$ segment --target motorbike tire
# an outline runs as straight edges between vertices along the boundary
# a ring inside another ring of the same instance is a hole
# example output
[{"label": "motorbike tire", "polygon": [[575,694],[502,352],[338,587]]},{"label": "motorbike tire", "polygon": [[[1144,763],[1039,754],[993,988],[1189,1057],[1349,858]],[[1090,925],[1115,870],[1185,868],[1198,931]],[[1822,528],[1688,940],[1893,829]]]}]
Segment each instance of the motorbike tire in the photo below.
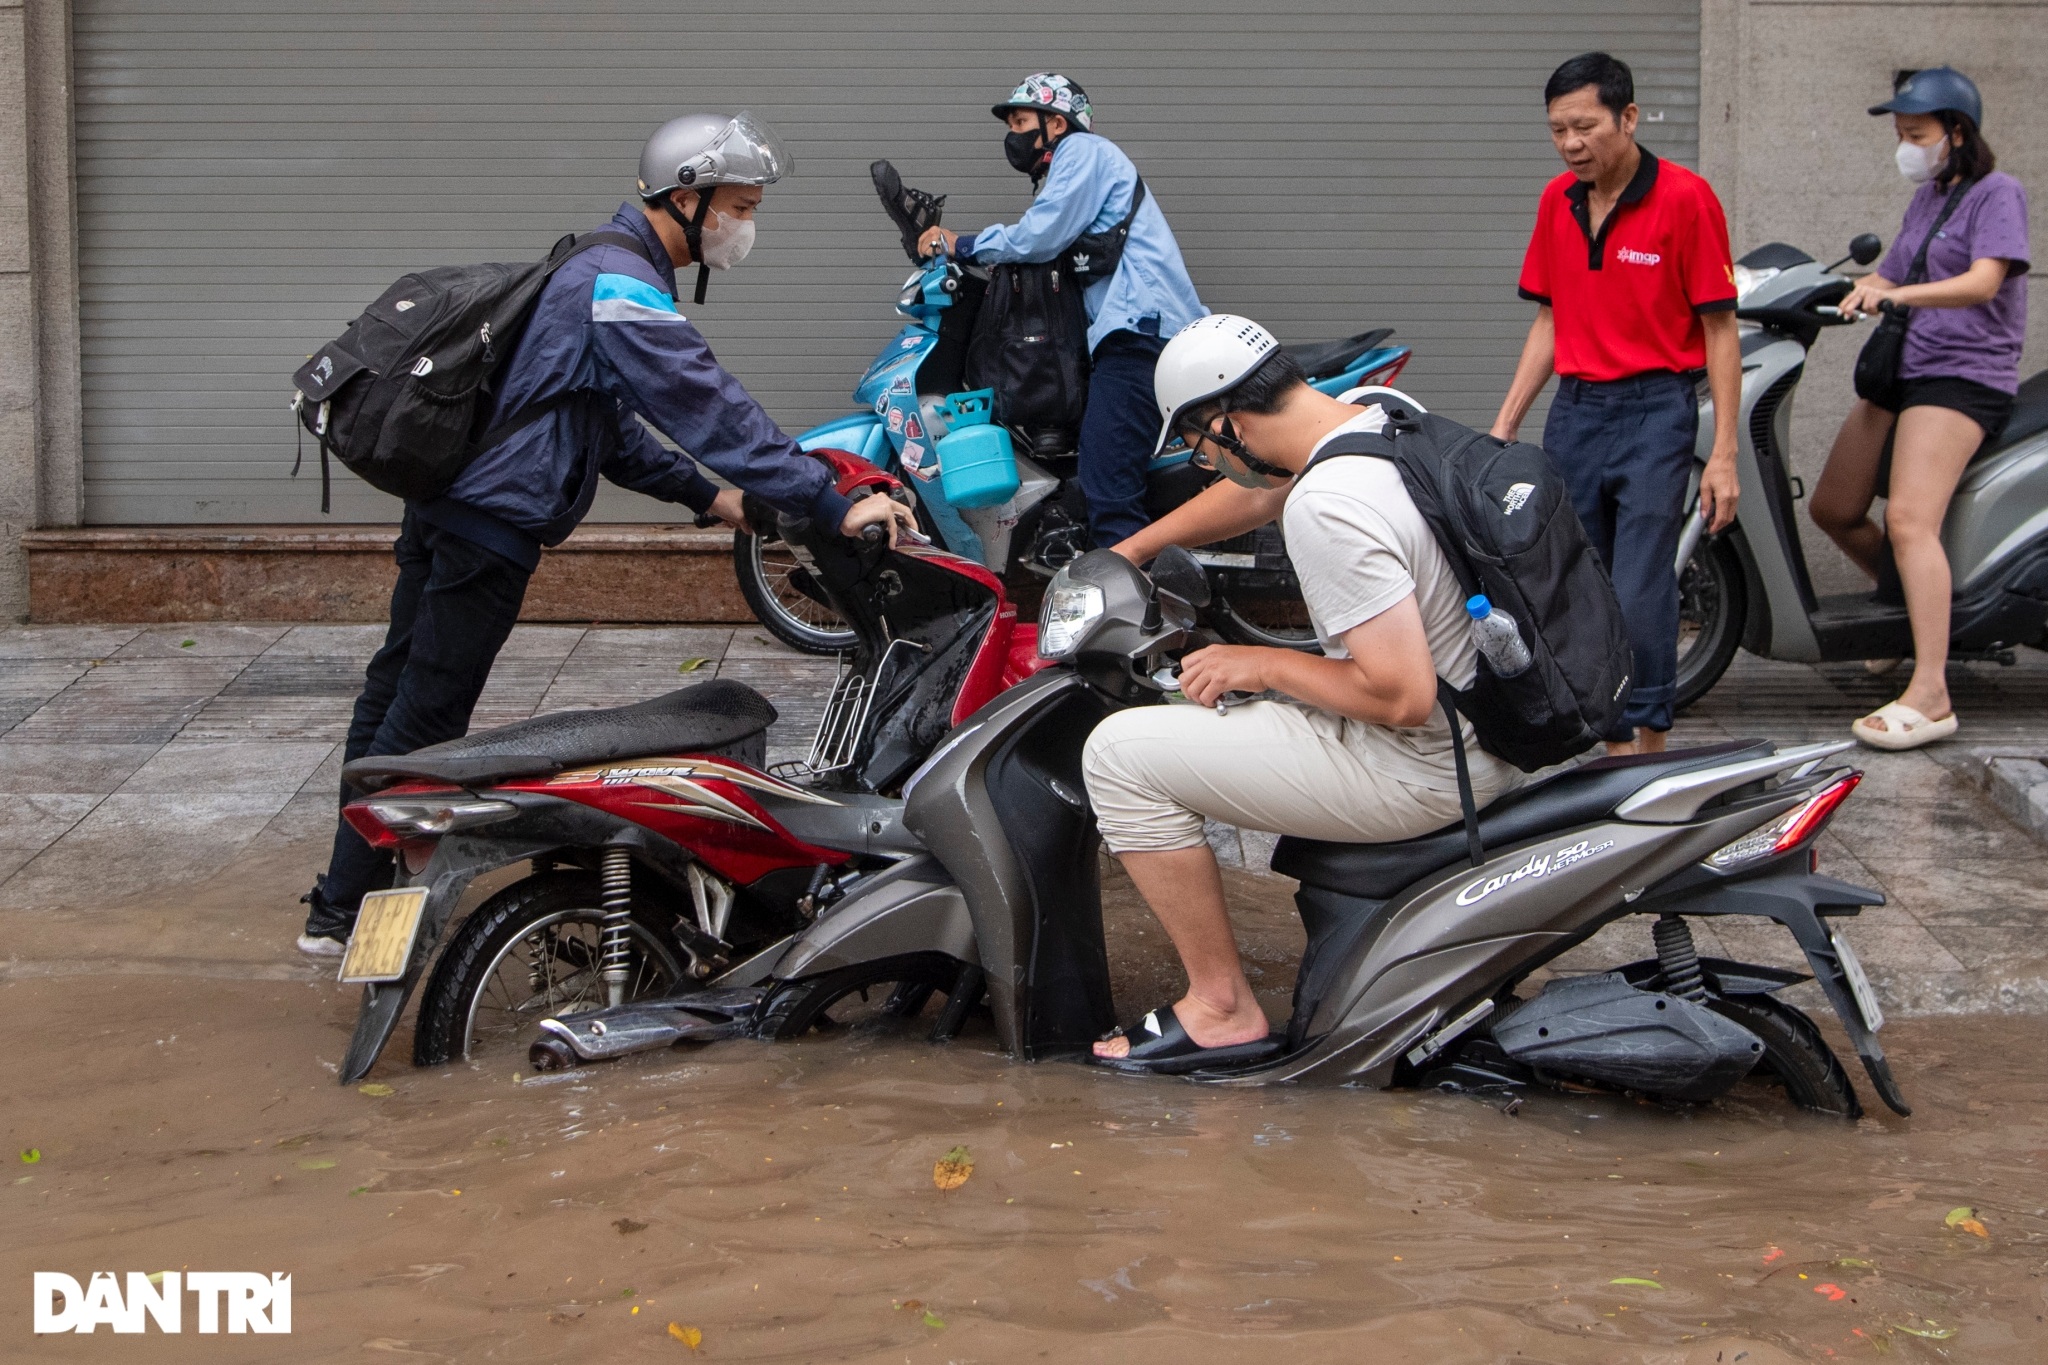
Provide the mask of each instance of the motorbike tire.
[{"label": "motorbike tire", "polygon": [[1748,604],[1745,579],[1739,554],[1725,538],[1701,540],[1680,577],[1680,632],[1673,711],[1682,711],[1702,698],[1719,681],[1739,650],[1745,629]]},{"label": "motorbike tire", "polygon": [[1320,642],[1311,625],[1264,621],[1258,618],[1269,614],[1258,610],[1272,599],[1263,599],[1235,605],[1227,595],[1218,594],[1206,610],[1210,625],[1226,640],[1233,644],[1291,649],[1307,653],[1321,653]]},{"label": "motorbike tire", "polygon": [[[815,1029],[827,1031],[852,1025],[848,1019],[832,1019],[830,1010],[858,993],[871,1013],[902,1020],[919,1017],[934,994],[950,994],[963,979],[963,963],[945,954],[926,952],[879,959],[784,985],[771,996],[758,1021],[757,1034],[764,1039],[787,1040],[801,1037]],[[890,993],[875,1006],[875,987],[890,986]]]},{"label": "motorbike tire", "polygon": [[733,554],[736,579],[741,595],[758,620],[777,640],[803,653],[830,656],[854,649],[856,633],[829,607],[810,599],[788,580],[791,572],[801,566],[782,540],[740,532],[735,535]]},{"label": "motorbike tire", "polygon": [[1708,998],[1708,1008],[1750,1030],[1765,1043],[1765,1055],[1751,1075],[1782,1087],[1790,1101],[1802,1110],[1852,1119],[1861,1118],[1862,1109],[1847,1074],[1811,1019],[1802,1011],[1767,995]]},{"label": "motorbike tire", "polygon": [[[436,966],[420,1004],[414,1043],[414,1065],[433,1066],[471,1058],[477,1012],[507,959],[522,942],[563,924],[579,926],[576,954],[562,953],[572,967],[588,956],[602,912],[599,880],[593,872],[558,871],[532,875],[496,893],[471,912],[451,937]],[[636,893],[631,904],[631,935],[640,954],[628,999],[664,992],[686,982],[688,957],[673,931],[673,916]],[[527,1015],[527,1027],[503,1040],[502,1053],[523,1063],[539,1018],[606,1003],[594,965],[569,974],[576,987],[556,998],[554,968],[559,958],[548,958],[549,994],[513,1004],[509,1013]],[[572,941],[555,935],[550,942],[566,948]]]}]

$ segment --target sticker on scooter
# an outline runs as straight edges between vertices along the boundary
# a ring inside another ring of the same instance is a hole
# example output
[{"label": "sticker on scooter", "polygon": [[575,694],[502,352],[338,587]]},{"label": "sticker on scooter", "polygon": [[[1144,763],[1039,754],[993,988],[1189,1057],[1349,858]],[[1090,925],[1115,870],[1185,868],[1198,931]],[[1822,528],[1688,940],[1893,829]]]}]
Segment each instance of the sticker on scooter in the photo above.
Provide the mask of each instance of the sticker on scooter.
[{"label": "sticker on scooter", "polygon": [[1460,892],[1455,903],[1460,906],[1471,906],[1502,888],[1525,880],[1539,878],[1594,856],[1614,846],[1614,842],[1609,840],[1596,845],[1584,840],[1551,853],[1532,854],[1524,864],[1512,871],[1475,880]]}]

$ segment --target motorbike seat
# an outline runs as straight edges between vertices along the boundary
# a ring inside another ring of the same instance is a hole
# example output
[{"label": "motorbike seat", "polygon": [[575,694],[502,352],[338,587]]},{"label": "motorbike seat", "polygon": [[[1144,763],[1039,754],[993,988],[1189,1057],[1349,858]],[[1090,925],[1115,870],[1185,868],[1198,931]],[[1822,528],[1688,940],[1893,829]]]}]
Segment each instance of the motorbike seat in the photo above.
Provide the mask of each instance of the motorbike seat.
[{"label": "motorbike seat", "polygon": [[2024,381],[2018,389],[2015,404],[2005,426],[1996,440],[1983,443],[1974,459],[1981,460],[1992,454],[2009,448],[2048,429],[2048,371],[2042,371]]},{"label": "motorbike seat", "polygon": [[[1604,819],[1629,797],[1656,778],[1720,762],[1741,754],[1766,752],[1768,741],[1733,741],[1654,754],[1600,758],[1503,795],[1479,813],[1480,836],[1488,851]],[[1401,841],[1374,844],[1331,842],[1287,836],[1279,839],[1269,864],[1273,871],[1311,886],[1371,900],[1389,900],[1423,879],[1468,858],[1470,852],[1462,820],[1437,831]]]},{"label": "motorbike seat", "polygon": [[360,758],[344,766],[343,780],[360,791],[372,792],[402,781],[435,781],[468,787],[543,775],[592,764],[656,756],[688,754],[731,757],[758,767],[765,758],[765,733],[778,716],[772,704],[755,689],[734,680],[712,680],[623,707],[556,712],[419,749],[410,754]]},{"label": "motorbike seat", "polygon": [[1381,346],[1393,332],[1393,328],[1376,328],[1341,340],[1282,346],[1282,350],[1295,358],[1311,381],[1332,377],[1341,374],[1362,355]]}]

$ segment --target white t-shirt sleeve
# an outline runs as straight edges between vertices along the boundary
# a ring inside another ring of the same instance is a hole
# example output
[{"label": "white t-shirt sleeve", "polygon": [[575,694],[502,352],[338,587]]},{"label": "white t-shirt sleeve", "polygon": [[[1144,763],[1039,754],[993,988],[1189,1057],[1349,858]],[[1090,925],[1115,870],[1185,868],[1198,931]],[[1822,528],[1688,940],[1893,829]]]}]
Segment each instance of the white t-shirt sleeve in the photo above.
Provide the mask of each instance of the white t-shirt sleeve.
[{"label": "white t-shirt sleeve", "polygon": [[1305,602],[1322,634],[1332,641],[1389,609],[1416,592],[1416,584],[1393,531],[1379,511],[1361,498],[1330,490],[1302,488],[1289,500],[1285,512],[1284,526],[1289,554],[1296,566]]}]

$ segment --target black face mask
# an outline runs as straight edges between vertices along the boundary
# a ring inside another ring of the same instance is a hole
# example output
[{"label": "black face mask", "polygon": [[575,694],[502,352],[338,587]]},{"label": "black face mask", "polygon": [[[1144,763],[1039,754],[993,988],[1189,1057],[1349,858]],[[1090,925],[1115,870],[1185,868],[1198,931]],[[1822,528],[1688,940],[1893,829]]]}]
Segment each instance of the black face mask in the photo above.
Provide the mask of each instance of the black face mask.
[{"label": "black face mask", "polygon": [[1045,154],[1045,134],[1042,126],[1026,132],[1011,132],[1004,137],[1004,149],[1007,162],[1020,173],[1036,175]]}]

